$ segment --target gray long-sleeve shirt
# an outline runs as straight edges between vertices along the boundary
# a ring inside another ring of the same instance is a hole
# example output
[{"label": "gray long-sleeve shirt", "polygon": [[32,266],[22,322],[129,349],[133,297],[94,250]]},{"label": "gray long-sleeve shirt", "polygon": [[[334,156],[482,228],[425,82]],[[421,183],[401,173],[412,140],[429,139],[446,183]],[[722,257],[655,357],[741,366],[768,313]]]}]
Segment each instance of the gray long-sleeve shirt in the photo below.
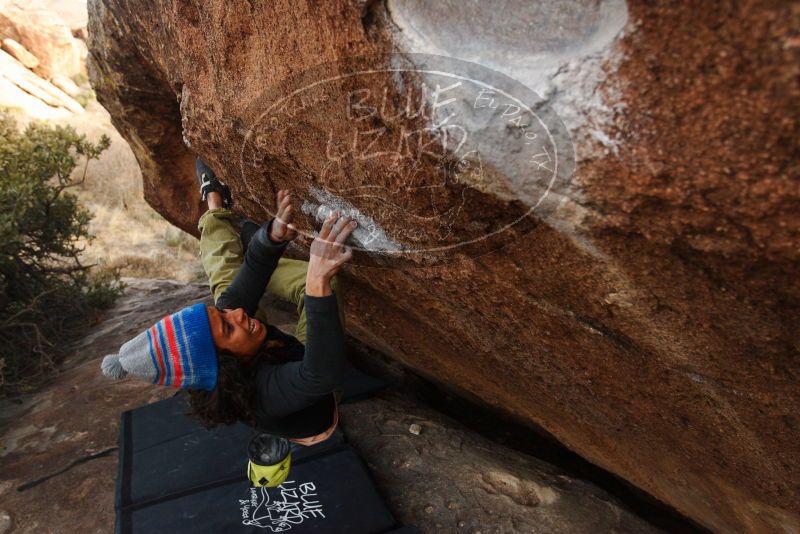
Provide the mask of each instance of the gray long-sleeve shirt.
[{"label": "gray long-sleeve shirt", "polygon": [[[281,338],[289,344],[289,350],[285,356],[286,362],[278,364],[264,363],[259,364],[256,377],[257,397],[256,418],[259,428],[263,431],[290,438],[304,438],[324,432],[333,422],[335,403],[332,392],[339,382],[345,365],[344,334],[339,316],[336,295],[322,297],[303,296],[307,323],[307,335],[305,347],[293,337],[282,333],[269,324],[267,335],[269,339]],[[217,301],[218,309],[242,307],[251,317],[255,314],[268,282],[288,243],[274,243],[268,238],[272,219],[256,232],[248,245],[242,265],[230,286],[226,289]]]}]

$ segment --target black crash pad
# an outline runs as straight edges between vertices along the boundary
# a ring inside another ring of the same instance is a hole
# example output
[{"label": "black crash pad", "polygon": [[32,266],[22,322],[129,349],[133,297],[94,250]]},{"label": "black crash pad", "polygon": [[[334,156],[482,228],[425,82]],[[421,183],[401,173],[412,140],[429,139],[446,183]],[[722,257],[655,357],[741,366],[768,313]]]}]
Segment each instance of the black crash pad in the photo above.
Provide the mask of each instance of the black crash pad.
[{"label": "black crash pad", "polygon": [[[124,413],[122,417],[116,505],[117,512],[116,533],[121,534],[163,532],[195,534],[225,532],[306,532],[388,533],[399,527],[375,490],[368,472],[355,450],[346,444],[339,428],[329,440],[311,447],[292,446],[293,465],[287,481],[278,488],[251,488],[245,476],[248,442],[257,431],[241,424],[207,430],[186,414],[189,409],[186,394],[180,393],[174,397]],[[381,387],[380,383],[351,374],[353,387],[345,387],[345,398],[359,398]]]},{"label": "black crash pad", "polygon": [[[189,410],[186,392],[179,392],[173,398],[151,404],[129,412],[129,423],[137,427],[135,441],[130,444],[133,451],[140,451],[197,431],[199,427],[197,421],[185,415]],[[342,380],[343,393],[341,402],[351,402],[370,396],[386,386],[384,382],[368,375],[352,367],[348,367],[345,371]],[[233,425],[239,427],[236,432],[244,432],[245,425]]]},{"label": "black crash pad", "polygon": [[[119,439],[120,447],[116,502],[118,509],[150,501],[192,488],[205,486],[216,481],[240,477],[244,480],[247,463],[247,447],[251,438],[258,432],[240,422],[229,427],[221,426],[208,430],[186,414],[189,409],[186,394],[180,394],[171,398],[123,413]],[[299,463],[308,457],[345,441],[338,426],[331,438],[310,448],[292,444],[293,463]]]},{"label": "black crash pad", "polygon": [[[123,413],[119,439],[120,447],[120,464],[115,504],[118,509],[162,497],[187,488],[199,486],[245,473],[247,458],[247,445],[256,432],[243,424],[206,430],[194,419],[186,415],[189,410],[188,397],[183,391],[171,398]],[[348,366],[344,374],[342,382],[343,393],[342,402],[354,401],[365,397],[385,387],[385,383]],[[305,458],[344,441],[341,429],[337,428],[334,434],[325,442],[312,447],[293,445],[293,462],[298,463]],[[184,460],[174,462],[178,459],[193,458],[191,462]]]},{"label": "black crash pad", "polygon": [[394,519],[375,491],[366,468],[354,450],[349,445],[339,445],[312,459],[293,466],[287,481],[277,488],[252,488],[242,479],[224,481],[182,493],[139,507],[133,506],[121,511],[119,531],[123,533],[147,533],[162,532],[194,534],[229,532],[251,532],[336,533],[365,534],[391,531],[395,525]]}]

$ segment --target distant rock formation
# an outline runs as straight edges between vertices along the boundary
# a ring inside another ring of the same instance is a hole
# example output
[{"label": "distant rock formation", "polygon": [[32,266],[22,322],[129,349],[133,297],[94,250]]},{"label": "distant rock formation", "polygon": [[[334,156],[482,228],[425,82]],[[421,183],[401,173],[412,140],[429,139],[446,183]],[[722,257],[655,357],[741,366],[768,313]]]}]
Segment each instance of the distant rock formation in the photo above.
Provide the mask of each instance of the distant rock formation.
[{"label": "distant rock formation", "polygon": [[71,30],[55,12],[50,10],[39,0],[21,2],[17,0],[0,0],[0,37],[2,44],[0,61],[0,106],[21,109],[28,116],[39,119],[62,119],[70,113],[81,113],[84,108],[73,98],[81,91],[70,78],[85,71],[86,44],[73,36]]},{"label": "distant rock formation", "polygon": [[38,58],[31,53],[22,45],[16,41],[10,38],[7,38],[2,40],[2,49],[22,64],[26,68],[31,69],[36,68],[39,64]]},{"label": "distant rock formation", "polygon": [[41,78],[27,69],[18,61],[4,51],[0,51],[0,68],[2,72],[2,77],[22,91],[46,104],[55,110],[61,108],[74,113],[80,113],[84,110],[81,105],[61,89],[52,83]]},{"label": "distant rock formation", "polygon": [[[357,338],[417,370],[544,428],[581,455],[624,478],[717,532],[775,532],[800,530],[800,389],[800,191],[797,102],[800,95],[796,11],[788,2],[748,6],[728,0],[707,8],[631,0],[479,3],[395,1],[260,2],[94,0],[89,4],[90,71],[99,98],[139,159],[147,201],[175,225],[193,232],[200,212],[193,167],[195,153],[203,157],[231,187],[241,214],[265,220],[277,188],[292,188],[302,210],[301,229],[308,232],[326,209],[345,209],[363,222],[356,262],[346,272],[348,328]],[[452,72],[436,68],[448,59],[420,59],[419,53],[459,57],[474,64],[451,62]],[[540,100],[504,74],[539,92]],[[552,170],[552,183],[540,178]]]},{"label": "distant rock formation", "polygon": [[71,31],[58,14],[50,10],[39,0],[1,0],[0,5],[0,36],[13,39],[23,46],[38,59],[39,64],[35,69],[36,73],[46,79],[56,74],[71,76],[81,72],[81,45],[73,36]]}]

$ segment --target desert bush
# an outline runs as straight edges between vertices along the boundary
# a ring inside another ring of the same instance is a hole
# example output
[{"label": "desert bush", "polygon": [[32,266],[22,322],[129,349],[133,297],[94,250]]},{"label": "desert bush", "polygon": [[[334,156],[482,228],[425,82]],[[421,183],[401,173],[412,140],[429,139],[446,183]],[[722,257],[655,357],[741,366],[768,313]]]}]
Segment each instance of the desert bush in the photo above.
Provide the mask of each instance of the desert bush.
[{"label": "desert bush", "polygon": [[[87,227],[92,216],[68,189],[81,184],[90,161],[97,159],[111,142],[104,134],[97,143],[90,142],[72,128],[33,123],[21,133],[8,113],[0,111],[0,395],[27,390],[39,383],[63,355],[71,339],[90,325],[98,310],[109,307],[122,289],[117,275],[112,272],[99,272],[81,262],[81,242],[91,238]],[[74,172],[79,164],[83,164],[83,172]]]}]

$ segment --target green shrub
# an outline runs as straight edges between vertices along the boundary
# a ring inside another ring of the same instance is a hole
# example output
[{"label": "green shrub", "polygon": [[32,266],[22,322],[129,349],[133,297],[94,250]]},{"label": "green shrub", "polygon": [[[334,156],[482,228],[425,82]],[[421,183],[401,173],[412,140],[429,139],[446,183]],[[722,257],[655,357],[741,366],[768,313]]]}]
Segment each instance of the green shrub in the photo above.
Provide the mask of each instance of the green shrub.
[{"label": "green shrub", "polygon": [[[64,355],[70,341],[94,321],[98,310],[110,306],[123,288],[116,273],[96,272],[80,262],[81,242],[89,240],[88,225],[91,215],[68,189],[81,183],[90,160],[96,159],[111,143],[105,134],[95,145],[71,128],[32,123],[22,133],[7,113],[0,111],[0,395],[28,390],[38,384]],[[84,166],[79,172],[73,173],[80,162]]]}]

